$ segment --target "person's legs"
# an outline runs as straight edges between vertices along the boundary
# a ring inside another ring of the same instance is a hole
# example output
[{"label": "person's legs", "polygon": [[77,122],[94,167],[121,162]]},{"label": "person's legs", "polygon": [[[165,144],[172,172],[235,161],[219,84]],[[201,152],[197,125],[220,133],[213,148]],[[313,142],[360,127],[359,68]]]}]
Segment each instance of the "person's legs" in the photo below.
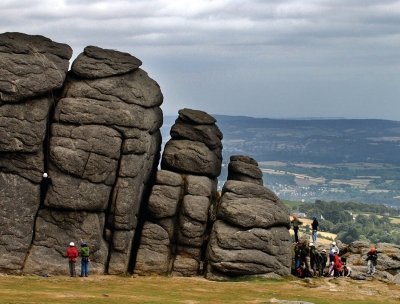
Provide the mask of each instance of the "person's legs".
[{"label": "person's legs", "polygon": [[372,266],[372,273],[370,274],[374,275],[375,273],[375,268],[376,262],[375,261],[371,261],[372,263],[371,262]]},{"label": "person's legs", "polygon": [[85,263],[82,257],[81,266],[81,275],[79,276],[83,277],[84,276],[85,268]]},{"label": "person's legs", "polygon": [[69,262],[69,267],[70,275],[72,278],[74,274],[73,271],[73,264],[70,260]]},{"label": "person's legs", "polygon": [[85,263],[84,266],[84,275],[87,276],[88,276],[88,261],[83,262]]},{"label": "person's legs", "polygon": [[298,233],[298,227],[297,229],[295,228],[294,228],[295,242],[298,243],[299,242]]},{"label": "person's legs", "polygon": [[295,268],[298,269],[296,268],[300,267],[301,260],[299,260],[301,259],[296,257],[295,260]]},{"label": "person's legs", "polygon": [[317,231],[315,230],[312,231],[312,237],[314,245],[315,244],[317,239]]}]

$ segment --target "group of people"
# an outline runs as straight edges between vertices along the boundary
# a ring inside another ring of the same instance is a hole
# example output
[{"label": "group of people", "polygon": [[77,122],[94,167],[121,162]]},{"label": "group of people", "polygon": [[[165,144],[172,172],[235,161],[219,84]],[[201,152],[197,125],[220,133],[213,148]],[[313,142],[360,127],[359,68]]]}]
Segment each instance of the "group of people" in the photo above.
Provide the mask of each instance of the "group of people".
[{"label": "group of people", "polygon": [[339,257],[339,250],[335,242],[332,242],[329,257],[326,249],[318,250],[313,242],[308,244],[307,240],[302,242],[297,242],[294,248],[294,275],[301,277],[314,277],[331,276],[335,277],[344,276],[351,276],[351,269],[346,264],[346,260]]},{"label": "group of people", "polygon": [[[352,272],[351,268],[347,266],[346,258],[339,256],[339,249],[336,242],[332,242],[328,257],[326,249],[318,250],[315,245],[317,240],[318,222],[316,216],[313,216],[313,222],[311,223],[312,233],[312,238],[313,242],[308,244],[308,241],[300,242],[298,232],[300,227],[303,223],[294,215],[291,222],[293,227],[295,240],[294,253],[294,275],[301,277],[314,277],[329,276],[336,277],[343,276],[347,277],[351,276]],[[367,255],[367,274],[374,275],[377,262],[377,254],[375,248],[371,248]]]},{"label": "group of people", "polygon": [[81,244],[80,242],[81,247],[79,253],[75,246],[75,242],[71,242],[68,249],[67,250],[66,254],[69,262],[69,266],[70,276],[72,277],[76,277],[76,273],[75,266],[78,256],[81,256],[81,273],[80,277],[88,277],[88,269],[90,250],[89,246],[81,239]]}]

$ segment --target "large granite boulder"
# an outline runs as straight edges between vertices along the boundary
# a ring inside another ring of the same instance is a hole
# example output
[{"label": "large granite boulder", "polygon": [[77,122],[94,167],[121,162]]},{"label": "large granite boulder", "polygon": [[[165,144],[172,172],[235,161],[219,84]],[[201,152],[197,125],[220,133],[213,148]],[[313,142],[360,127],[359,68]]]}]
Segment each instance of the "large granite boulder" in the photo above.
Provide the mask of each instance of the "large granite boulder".
[{"label": "large granite boulder", "polygon": [[187,109],[179,110],[179,115],[175,123],[171,129],[171,139],[165,146],[161,165],[163,169],[175,172],[178,172],[209,176],[214,178],[219,176],[221,171],[222,155],[222,134],[216,125],[213,117],[202,111]]},{"label": "large granite boulder", "polygon": [[[274,193],[260,184],[261,177],[255,173],[257,164],[253,159],[243,156],[233,156],[228,167],[228,175],[234,178],[226,182],[222,190],[222,195],[219,201],[216,214],[217,220],[213,225],[207,248],[206,261],[207,265],[206,278],[217,280],[233,277],[258,277],[274,275],[290,275],[292,249],[289,231],[290,225],[289,215],[284,205]],[[247,176],[244,180],[240,176]]]},{"label": "large granite boulder", "polygon": [[263,174],[261,170],[258,166],[258,162],[252,158],[247,156],[239,155],[232,155],[230,158],[230,162],[228,166],[228,175],[227,180],[235,180],[253,183],[263,186]]},{"label": "large granite boulder", "polygon": [[[48,259],[62,262],[61,248],[67,246],[71,240],[84,239],[92,249],[92,273],[122,274],[128,271],[132,253],[132,249],[142,203],[147,201],[149,188],[158,163],[161,146],[161,135],[159,130],[162,124],[162,112],[160,108],[163,98],[160,88],[144,71],[138,68],[141,64],[140,60],[126,53],[89,46],[74,61],[65,81],[61,97],[55,108],[49,143],[49,158],[48,171],[51,181],[43,203],[43,207],[36,221],[35,237],[24,269],[24,273],[35,273],[49,268],[47,262],[38,257],[45,252]],[[53,223],[51,238],[43,238],[44,231],[39,222],[48,221],[49,214],[58,216]],[[66,237],[62,232],[63,221],[57,219],[66,217],[73,227]],[[58,266],[46,271],[57,274],[64,272]],[[74,223],[73,214],[78,216],[83,222]],[[55,249],[54,241],[59,246]]]},{"label": "large granite boulder", "polygon": [[35,36],[18,33],[2,33],[0,37],[0,105],[4,103],[18,103],[29,98],[37,97],[45,94],[53,90],[61,88],[64,82],[66,73],[68,71],[69,61],[72,55],[72,49],[68,45],[55,42],[43,36]]},{"label": "large granite boulder", "polygon": [[45,160],[47,152],[43,150],[48,134],[49,116],[50,110],[58,99],[59,91],[63,85],[69,65],[69,60],[72,55],[72,49],[67,45],[55,42],[42,36],[35,36],[18,33],[2,33],[0,37],[0,210],[0,253],[2,257],[0,264],[0,271],[11,273],[22,273],[24,262],[32,242],[34,222],[42,199],[41,190],[42,175],[46,167]]}]

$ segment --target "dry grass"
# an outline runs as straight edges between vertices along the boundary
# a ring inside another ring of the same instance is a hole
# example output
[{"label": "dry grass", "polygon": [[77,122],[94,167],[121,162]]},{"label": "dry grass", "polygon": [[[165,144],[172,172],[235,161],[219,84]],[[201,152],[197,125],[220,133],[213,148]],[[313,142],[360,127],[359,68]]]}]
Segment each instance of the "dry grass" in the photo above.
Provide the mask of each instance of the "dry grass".
[{"label": "dry grass", "polygon": [[314,303],[400,303],[400,286],[390,283],[385,283],[373,278],[366,281],[355,281],[343,278],[337,279],[326,278],[318,279],[299,279],[290,277],[280,281],[255,279],[246,281],[226,282],[217,282],[209,281],[199,277],[193,278],[147,277],[90,276],[86,278],[52,277],[45,278],[40,277],[0,276],[0,303],[140,303],[184,303],[188,304],[203,303],[269,303],[270,299],[306,301]]}]

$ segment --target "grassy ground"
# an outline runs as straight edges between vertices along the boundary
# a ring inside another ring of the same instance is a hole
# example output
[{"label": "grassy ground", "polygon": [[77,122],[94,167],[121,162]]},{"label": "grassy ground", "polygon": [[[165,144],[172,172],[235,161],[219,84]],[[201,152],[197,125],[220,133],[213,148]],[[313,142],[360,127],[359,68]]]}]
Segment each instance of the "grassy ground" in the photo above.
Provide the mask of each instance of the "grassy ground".
[{"label": "grassy ground", "polygon": [[347,278],[331,279],[333,278],[301,279],[290,277],[280,281],[255,279],[246,281],[226,282],[215,282],[206,280],[200,277],[190,278],[148,277],[90,276],[86,278],[52,277],[46,278],[41,277],[5,276],[0,276],[0,303],[145,303],[182,303],[186,304],[205,303],[269,303],[272,299],[306,301],[314,303],[400,303],[400,286],[390,283],[385,283],[373,278],[366,281],[355,281]]}]

